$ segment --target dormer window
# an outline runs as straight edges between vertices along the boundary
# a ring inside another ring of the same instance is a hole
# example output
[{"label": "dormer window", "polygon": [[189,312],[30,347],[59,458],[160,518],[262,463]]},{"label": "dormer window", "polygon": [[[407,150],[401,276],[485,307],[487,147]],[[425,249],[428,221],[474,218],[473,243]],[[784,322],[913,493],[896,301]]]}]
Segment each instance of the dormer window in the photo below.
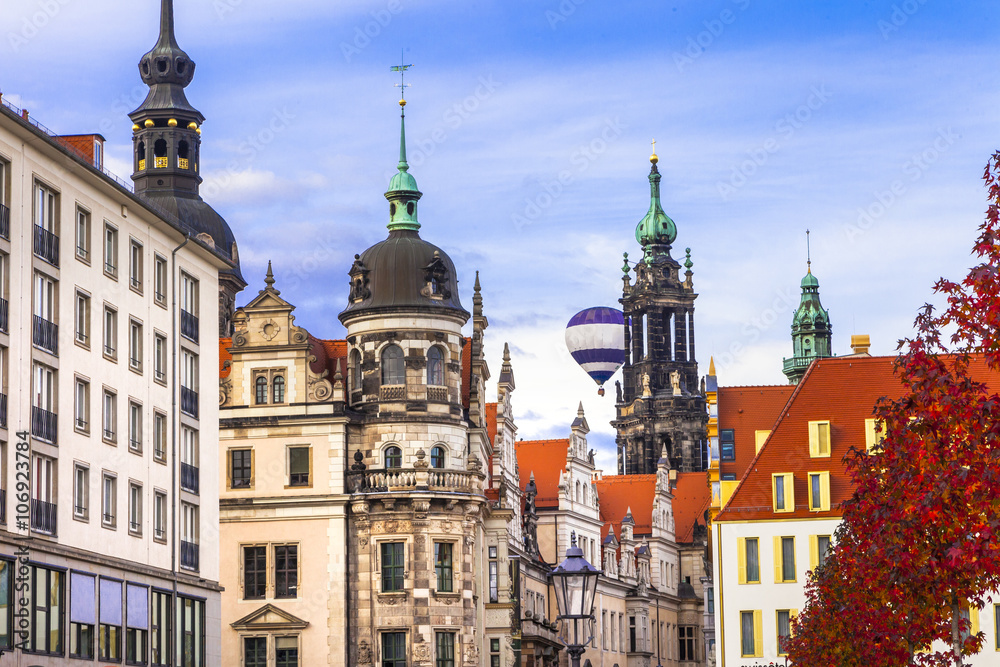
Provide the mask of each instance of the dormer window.
[{"label": "dormer window", "polygon": [[422,293],[434,299],[448,299],[451,295],[449,287],[449,271],[447,266],[440,256],[439,252],[435,250],[433,260],[424,269],[424,277],[426,285]]}]

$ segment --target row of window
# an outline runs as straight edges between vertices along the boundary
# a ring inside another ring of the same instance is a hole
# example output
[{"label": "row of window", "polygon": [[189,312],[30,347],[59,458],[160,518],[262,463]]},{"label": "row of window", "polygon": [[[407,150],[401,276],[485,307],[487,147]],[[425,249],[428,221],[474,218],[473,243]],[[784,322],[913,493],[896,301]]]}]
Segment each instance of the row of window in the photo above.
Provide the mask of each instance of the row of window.
[{"label": "row of window", "polygon": [[[384,667],[406,667],[408,659],[407,632],[382,632],[380,642],[381,654],[377,659],[377,663]],[[434,633],[434,667],[455,667],[456,645],[456,633],[448,631],[439,631]],[[499,643],[499,639],[491,641]],[[495,651],[499,659],[499,651]],[[264,667],[264,662],[259,666]]]},{"label": "row of window", "polygon": [[[91,348],[91,296],[79,288],[76,293],[74,338],[77,344],[86,349]],[[104,357],[112,361],[117,361],[119,356],[118,327],[118,308],[106,303],[103,307],[101,349]],[[143,373],[145,338],[143,321],[130,315],[128,327],[128,361],[130,370],[139,374]],[[158,331],[153,332],[153,379],[164,386],[167,382],[168,348],[167,335]]]},{"label": "row of window", "polygon": [[[381,583],[381,592],[386,593],[403,592],[407,571],[406,542],[379,542],[378,565]],[[435,576],[435,591],[442,593],[454,593],[454,568],[453,561],[455,541],[435,541],[433,551],[433,561]]]},{"label": "row of window", "polygon": [[[406,380],[404,353],[402,348],[395,344],[389,344],[381,351],[381,385],[406,385]],[[445,386],[445,361],[447,354],[440,346],[434,345],[427,350],[426,357],[426,384],[433,386]],[[353,349],[350,356],[350,385],[353,390],[358,390],[362,388],[362,356],[360,350]]]},{"label": "row of window", "polygon": [[292,599],[297,597],[300,574],[299,549],[297,544],[284,544],[268,545],[246,545],[242,547],[243,600],[261,600],[270,597],[277,599]]},{"label": "row of window", "polygon": [[[829,511],[831,507],[830,502],[830,475],[828,471],[806,473],[808,509],[812,511]],[[773,473],[772,478],[772,508],[775,513],[794,512],[796,508],[795,501],[794,473]]]},{"label": "row of window", "polygon": [[[271,638],[275,658],[274,667],[299,667],[300,663],[299,636],[283,636],[279,635]],[[269,636],[242,636],[243,667],[270,667],[268,660],[268,650]]]},{"label": "row of window", "polygon": [[[797,578],[795,536],[776,536],[772,538],[773,549],[774,583],[796,582]],[[739,584],[754,584],[761,583],[760,566],[760,548],[759,537],[738,537],[737,542],[737,554],[738,576]],[[809,535],[809,569],[812,570],[824,564],[831,544],[831,535]]]},{"label": "row of window", "polygon": [[[29,569],[30,583],[29,613],[32,620],[25,652],[62,657],[68,653],[69,657],[132,665],[205,667],[205,600],[177,596],[176,617],[172,618],[175,606],[171,593],[135,583],[95,576],[90,573],[60,570],[31,565]],[[13,576],[15,561],[0,559],[0,650],[12,648],[15,642],[14,629],[15,590]]]},{"label": "row of window", "polygon": [[[811,458],[825,458],[831,456],[831,425],[830,420],[808,421],[809,454]],[[884,430],[875,418],[867,418],[865,422],[865,443],[867,451],[871,452],[883,440]],[[720,429],[719,438],[721,446],[721,461],[735,461],[735,429]],[[758,454],[770,433],[770,430],[756,430],[755,435],[755,450]]]},{"label": "row of window", "polygon": [[[286,487],[312,487],[312,448],[307,445],[292,445],[286,447]],[[250,448],[235,448],[228,451],[228,465],[229,489],[252,489],[255,485],[255,451]]]}]

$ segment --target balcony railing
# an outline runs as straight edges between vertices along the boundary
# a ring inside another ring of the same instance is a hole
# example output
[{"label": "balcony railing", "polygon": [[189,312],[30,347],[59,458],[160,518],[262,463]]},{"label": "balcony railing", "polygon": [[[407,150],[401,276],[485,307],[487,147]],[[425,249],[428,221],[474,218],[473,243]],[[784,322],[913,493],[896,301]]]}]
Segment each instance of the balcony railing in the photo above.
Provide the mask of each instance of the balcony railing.
[{"label": "balcony railing", "polygon": [[198,417],[198,391],[181,386],[181,408],[182,412],[186,413],[196,418]]},{"label": "balcony railing", "polygon": [[195,570],[199,570],[199,544],[188,542],[182,540],[180,544],[181,546],[181,566],[187,568]]},{"label": "balcony railing", "polygon": [[9,222],[10,212],[9,207],[3,204],[0,204],[0,238],[9,239]]},{"label": "balcony railing", "polygon": [[31,432],[33,436],[45,440],[54,444],[57,442],[57,414],[36,406],[32,406],[31,415]]},{"label": "balcony railing", "polygon": [[7,299],[0,298],[0,331],[7,332],[9,331],[8,322],[8,312],[9,308]]},{"label": "balcony railing", "polygon": [[352,493],[370,493],[427,489],[466,493],[478,493],[478,478],[472,473],[464,471],[390,468],[348,473],[348,487]]},{"label": "balcony railing", "polygon": [[57,325],[38,315],[33,315],[33,333],[32,340],[33,344],[54,354],[58,354],[58,325]]},{"label": "balcony railing", "polygon": [[7,410],[8,400],[7,395],[4,393],[0,395],[0,426],[5,427],[7,426]]},{"label": "balcony railing", "polygon": [[54,535],[56,534],[57,524],[57,508],[56,504],[36,499],[31,499],[31,527],[33,531]]},{"label": "balcony railing", "polygon": [[38,225],[34,225],[34,253],[46,261],[55,266],[59,266],[59,237]]},{"label": "balcony railing", "polygon": [[198,467],[181,462],[181,488],[196,494],[199,493],[200,484],[200,472]]},{"label": "balcony railing", "polygon": [[199,340],[199,322],[198,317],[182,309],[181,312],[181,331],[182,335],[196,342]]}]

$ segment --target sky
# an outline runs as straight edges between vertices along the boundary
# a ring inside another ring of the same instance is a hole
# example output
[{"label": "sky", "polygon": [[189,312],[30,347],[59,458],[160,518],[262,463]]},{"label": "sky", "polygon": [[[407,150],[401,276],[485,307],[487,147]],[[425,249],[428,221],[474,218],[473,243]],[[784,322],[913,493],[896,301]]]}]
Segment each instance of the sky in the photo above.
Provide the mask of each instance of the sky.
[{"label": "sky", "polygon": [[[458,268],[462,303],[471,311],[475,271],[479,271],[489,326],[485,339],[494,392],[504,343],[509,342],[517,386],[512,399],[521,439],[565,437],[582,400],[601,468],[615,471],[613,379],[604,398],[565,349],[564,327],[574,313],[589,306],[619,306],[623,252],[640,256],[633,229],[649,207],[648,158],[655,137],[664,209],[677,224],[674,258],[690,246],[694,265],[697,355],[703,374],[714,356],[720,385],[783,384],[782,358],[791,354],[790,324],[806,265],[806,229],[810,230],[813,271],[833,324],[835,354],[848,354],[851,334],[869,334],[874,354],[893,354],[940,277],[964,277],[986,202],[981,177],[989,155],[1000,146],[999,3],[986,0],[816,1],[704,0],[686,2],[571,0],[175,0],[177,40],[198,66],[187,97],[203,114],[202,195],[233,226],[248,287],[237,301],[243,305],[261,289],[268,259],[283,296],[296,305],[297,323],[323,339],[345,336],[336,315],[345,307],[352,256],[384,238],[389,209],[383,195],[397,161],[399,80],[389,67],[409,63],[407,121],[410,171],[421,186],[421,236],[446,250]],[[146,96],[136,64],[157,40],[159,2],[151,0],[4,0],[0,15],[0,92],[57,133],[103,133],[109,169],[126,178],[130,173],[131,124],[126,115]]]}]

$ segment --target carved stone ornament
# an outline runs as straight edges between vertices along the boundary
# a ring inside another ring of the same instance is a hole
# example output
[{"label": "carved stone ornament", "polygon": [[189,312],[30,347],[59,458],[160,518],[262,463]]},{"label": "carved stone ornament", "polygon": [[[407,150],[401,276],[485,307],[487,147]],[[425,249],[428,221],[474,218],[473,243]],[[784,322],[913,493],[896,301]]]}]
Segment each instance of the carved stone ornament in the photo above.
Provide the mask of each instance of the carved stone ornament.
[{"label": "carved stone ornament", "polygon": [[367,665],[372,663],[372,652],[367,640],[362,640],[358,647],[358,663],[361,665]]},{"label": "carved stone ornament", "polygon": [[378,594],[378,601],[383,604],[389,606],[395,606],[404,602],[405,600],[405,595],[395,594]]},{"label": "carved stone ornament", "polygon": [[221,407],[227,404],[230,398],[232,390],[232,380],[228,377],[220,381],[219,406]]},{"label": "carved stone ornament", "polygon": [[309,355],[306,364],[307,373],[308,395],[311,400],[321,402],[327,400],[332,395],[333,387],[330,381],[325,378],[329,373],[329,369],[325,369],[319,374],[312,373],[311,366],[318,358],[314,355]]},{"label": "carved stone ornament", "polygon": [[478,647],[474,644],[470,644],[466,646],[465,655],[465,660],[467,664],[478,664],[478,659],[479,654]]},{"label": "carved stone ornament", "polygon": [[363,548],[367,548],[369,541],[368,535],[359,535],[357,540],[359,547]]},{"label": "carved stone ornament", "polygon": [[248,339],[245,331],[235,331],[233,337],[233,347],[243,347],[247,345]]},{"label": "carved stone ornament", "polygon": [[431,504],[429,500],[414,500],[412,504],[415,517],[419,519],[423,519],[426,518]]},{"label": "carved stone ornament", "polygon": [[265,340],[270,341],[274,339],[281,330],[281,326],[272,319],[269,319],[263,322],[260,327],[260,334]]},{"label": "carved stone ornament", "polygon": [[414,645],[413,652],[413,657],[415,661],[430,661],[430,646],[426,643],[421,641],[421,642]]}]

